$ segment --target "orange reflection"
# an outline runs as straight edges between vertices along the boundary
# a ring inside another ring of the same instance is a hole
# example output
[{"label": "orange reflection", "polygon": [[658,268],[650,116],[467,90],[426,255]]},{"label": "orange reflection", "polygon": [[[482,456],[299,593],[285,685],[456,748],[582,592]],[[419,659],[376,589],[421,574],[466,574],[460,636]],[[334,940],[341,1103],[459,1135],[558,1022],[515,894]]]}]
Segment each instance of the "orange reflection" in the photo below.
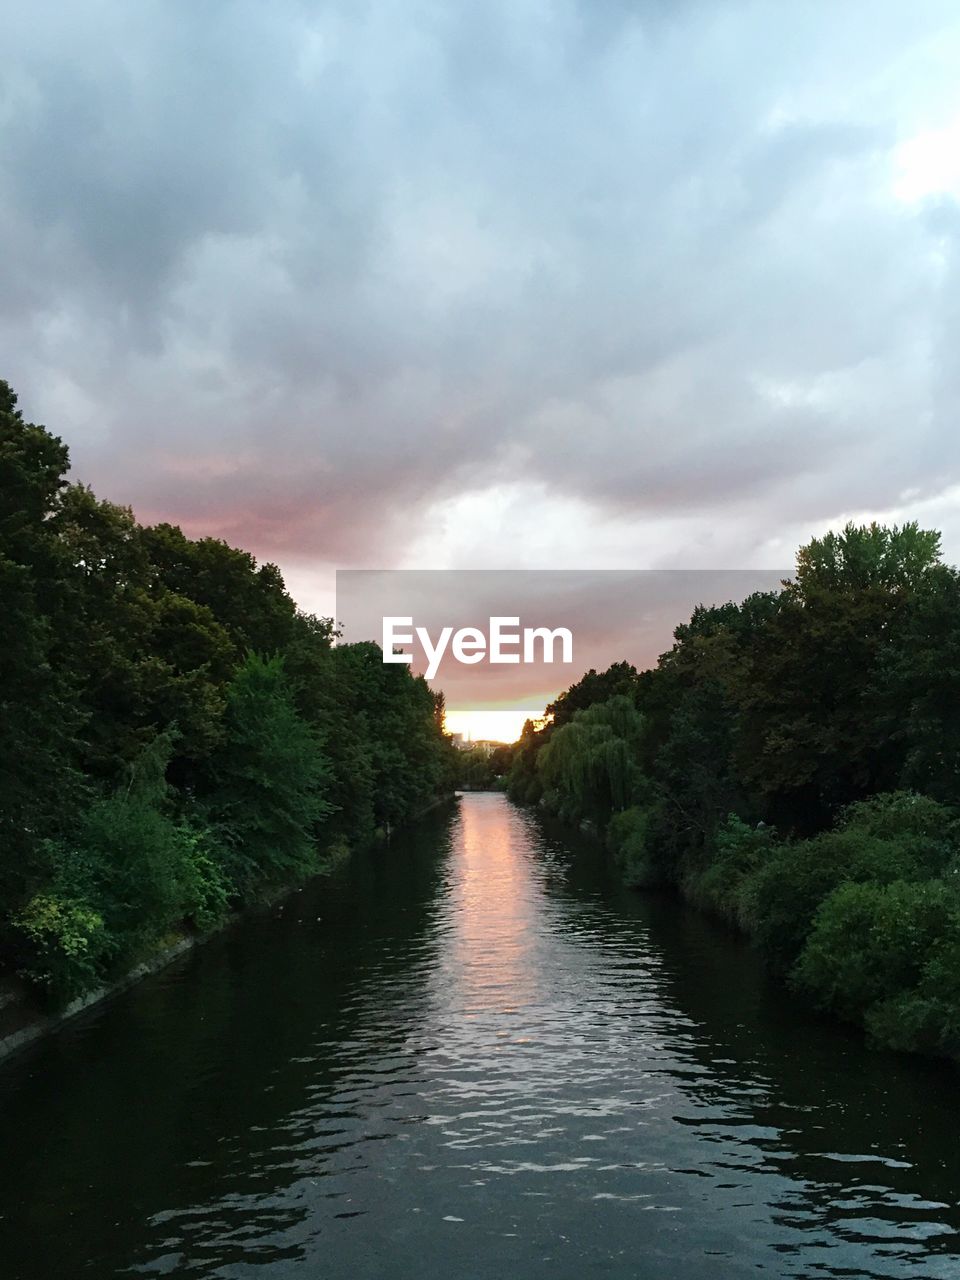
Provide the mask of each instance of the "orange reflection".
[{"label": "orange reflection", "polygon": [[532,960],[538,937],[536,926],[540,890],[521,817],[499,794],[475,794],[462,806],[460,856],[450,869],[454,877],[449,898],[449,918],[454,940],[450,949],[451,965],[446,977],[454,984],[458,1006],[470,1015],[489,1010],[511,1013],[535,1001],[538,990],[534,979],[540,968]]}]

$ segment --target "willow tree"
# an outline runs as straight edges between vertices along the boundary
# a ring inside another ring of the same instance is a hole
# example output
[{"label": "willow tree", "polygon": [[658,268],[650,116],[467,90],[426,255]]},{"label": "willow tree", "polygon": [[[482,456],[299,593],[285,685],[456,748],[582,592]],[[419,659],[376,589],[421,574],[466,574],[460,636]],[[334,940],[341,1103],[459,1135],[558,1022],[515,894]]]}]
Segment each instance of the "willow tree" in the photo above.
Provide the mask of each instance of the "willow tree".
[{"label": "willow tree", "polygon": [[627,808],[634,802],[642,781],[638,760],[644,721],[629,697],[622,695],[577,712],[569,722],[554,732],[538,757],[538,768],[543,786],[545,803],[567,820],[577,821],[587,819],[603,826],[612,814]]}]

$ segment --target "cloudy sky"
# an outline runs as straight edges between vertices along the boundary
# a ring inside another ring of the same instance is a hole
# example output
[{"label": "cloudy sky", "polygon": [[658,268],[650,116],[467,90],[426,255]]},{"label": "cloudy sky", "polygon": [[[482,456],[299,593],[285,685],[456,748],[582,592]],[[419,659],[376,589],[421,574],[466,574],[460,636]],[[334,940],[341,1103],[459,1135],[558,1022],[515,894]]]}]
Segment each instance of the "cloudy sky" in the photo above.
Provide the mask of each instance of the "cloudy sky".
[{"label": "cloudy sky", "polygon": [[[527,718],[539,718],[548,704],[592,667],[601,671],[615,661],[629,661],[640,669],[655,665],[658,657],[672,646],[676,624],[689,618],[698,605],[721,605],[759,591],[777,590],[791,568],[789,564],[780,570],[341,570],[336,573],[337,615],[345,642],[374,639],[388,652],[407,654],[412,670],[425,676],[446,695],[447,729],[473,737],[515,740]],[[569,633],[569,649],[561,639],[532,638],[528,652],[524,633],[540,627],[550,634],[559,627]],[[467,657],[458,657],[454,635],[461,628],[474,629]],[[496,618],[504,640],[498,657],[491,659]]]},{"label": "cloudy sky", "polygon": [[850,517],[916,518],[943,529],[948,555],[960,560],[960,275],[960,10],[950,2],[730,3],[689,0],[346,0],[342,3],[110,0],[80,4],[7,5],[0,102],[1,372],[18,389],[24,410],[68,439],[77,476],[147,520],[170,519],[279,561],[302,604],[329,611],[335,567],[778,568],[810,534]]}]

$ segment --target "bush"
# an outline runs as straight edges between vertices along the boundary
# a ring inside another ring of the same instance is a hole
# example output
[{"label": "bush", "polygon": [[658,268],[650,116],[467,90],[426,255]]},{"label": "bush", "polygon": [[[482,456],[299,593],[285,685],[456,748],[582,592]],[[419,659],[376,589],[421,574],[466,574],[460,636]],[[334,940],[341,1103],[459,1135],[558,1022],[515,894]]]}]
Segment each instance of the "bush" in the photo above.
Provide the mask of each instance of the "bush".
[{"label": "bush", "polygon": [[[889,847],[882,852],[875,843],[866,844],[859,866],[855,867],[856,878],[886,879],[896,864],[904,873],[911,869],[917,879],[942,875],[957,853],[957,824],[950,809],[928,797],[904,790],[877,795],[845,807],[837,821],[837,829],[871,842],[882,842]],[[886,864],[886,873],[880,870]]]},{"label": "bush", "polygon": [[225,854],[222,846],[210,829],[183,821],[176,830],[180,851],[178,896],[180,901],[179,911],[183,919],[201,931],[212,929],[227,916],[231,891],[231,885],[224,869]]},{"label": "bush", "polygon": [[189,923],[202,930],[212,928],[226,914],[230,886],[221,864],[219,848],[209,831],[186,822],[175,822],[136,796],[121,794],[93,805],[82,820],[75,844],[47,846],[51,889],[34,897],[12,922],[25,958],[20,971],[57,1003],[63,1003],[109,977],[182,924]]},{"label": "bush", "polygon": [[27,957],[20,971],[23,976],[46,992],[56,1004],[64,1004],[97,984],[101,977],[101,966],[108,948],[102,917],[85,903],[45,891],[35,895],[10,922],[21,935],[27,951]]},{"label": "bush", "polygon": [[826,896],[846,878],[850,850],[831,833],[814,839],[782,845],[752,876],[742,891],[743,911],[759,948],[773,970],[782,975],[788,972],[797,959],[809,932],[818,906]]},{"label": "bush", "polygon": [[795,963],[810,932],[819,904],[843,882],[889,885],[897,881],[918,882],[935,878],[946,868],[955,848],[950,811],[930,800],[897,791],[848,806],[841,814],[836,828],[812,839],[784,844],[743,889],[742,903],[744,917],[762,951],[774,970],[784,975]]},{"label": "bush", "polygon": [[754,876],[770,861],[778,847],[776,830],[768,826],[749,826],[732,813],[718,830],[715,837],[713,858],[700,873],[692,876],[687,888],[690,897],[700,907],[718,915],[742,929],[748,930],[754,923]]},{"label": "bush", "polygon": [[914,988],[879,1003],[867,1012],[865,1022],[868,1030],[876,1040],[889,1048],[942,1054],[960,1058],[960,913],[953,912],[946,935],[934,942],[924,964],[919,983]]},{"label": "bush", "polygon": [[102,915],[108,933],[120,955],[130,956],[143,944],[169,931],[183,916],[183,882],[186,877],[186,852],[182,835],[176,824],[138,796],[118,795],[94,804],[82,822],[76,846],[61,850],[55,883],[70,894],[92,903]]},{"label": "bush", "polygon": [[934,882],[911,883],[900,881],[888,885],[845,883],[835,890],[817,911],[814,926],[790,978],[794,986],[810,994],[820,1007],[831,1009],[850,1020],[861,1020],[879,1003],[901,997],[917,988],[936,941],[944,935],[954,909],[953,897],[944,885]]},{"label": "bush", "polygon": [[634,806],[613,815],[607,827],[607,843],[612,852],[626,884],[631,887],[640,888],[649,887],[662,882],[663,878],[655,863],[651,837],[653,833],[655,815],[651,810]]}]

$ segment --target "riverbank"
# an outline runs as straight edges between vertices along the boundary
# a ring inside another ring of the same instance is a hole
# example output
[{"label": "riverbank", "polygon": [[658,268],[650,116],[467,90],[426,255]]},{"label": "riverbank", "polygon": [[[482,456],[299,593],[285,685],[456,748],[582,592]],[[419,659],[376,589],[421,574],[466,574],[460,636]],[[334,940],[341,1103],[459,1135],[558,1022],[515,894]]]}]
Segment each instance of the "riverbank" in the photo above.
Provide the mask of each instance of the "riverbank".
[{"label": "riverbank", "polygon": [[748,940],[771,977],[824,1017],[860,1028],[870,1047],[960,1063],[960,903],[957,896],[957,869],[949,811],[927,798],[907,792],[890,792],[846,807],[833,828],[809,839],[786,839],[762,823],[752,827],[730,814],[698,857],[681,859],[677,874],[668,874],[669,862],[658,856],[650,814],[639,807],[616,813],[602,831],[589,820],[570,825],[541,799],[536,808],[566,829],[586,837],[614,861],[625,886],[636,892],[667,891]]},{"label": "riverbank", "polygon": [[139,981],[160,971],[205,939],[183,936],[132,968],[115,981],[97,988],[76,998],[57,1013],[44,1013],[36,1004],[31,991],[17,982],[8,980],[0,1000],[0,1062],[58,1029],[76,1016],[126,990]]},{"label": "riverbank", "polygon": [[[338,843],[326,851],[324,865],[311,877],[279,888],[228,914],[214,927],[201,933],[180,933],[151,952],[112,981],[103,983],[76,997],[59,1010],[43,1010],[30,986],[13,975],[0,976],[0,1062],[8,1058],[57,1030],[76,1017],[124,992],[144,979],[158,973],[189,952],[254,914],[268,909],[287,898],[328,877],[343,863],[362,849],[351,849],[344,843]],[[401,830],[406,830],[443,806],[454,802],[455,796],[441,796],[421,809]],[[371,843],[384,843],[390,839],[390,833],[379,831]]]}]

